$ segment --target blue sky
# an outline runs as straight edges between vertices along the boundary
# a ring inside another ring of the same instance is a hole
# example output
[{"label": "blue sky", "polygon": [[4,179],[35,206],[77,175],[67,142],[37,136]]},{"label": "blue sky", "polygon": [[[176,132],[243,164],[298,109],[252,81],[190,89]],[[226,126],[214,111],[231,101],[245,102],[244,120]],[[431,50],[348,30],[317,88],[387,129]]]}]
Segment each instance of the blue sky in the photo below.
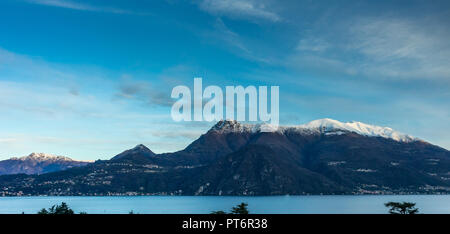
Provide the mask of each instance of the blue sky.
[{"label": "blue sky", "polygon": [[341,121],[357,121],[389,127],[450,149],[450,23],[450,3],[446,1],[306,1],[246,0],[153,1],[121,0],[102,1],[74,0],[2,0],[0,4],[0,114],[0,159],[40,152],[64,155],[79,159],[106,159],[141,142],[157,153],[180,150],[199,136],[213,124],[204,122],[176,123],[170,119],[171,89],[177,85],[192,85],[194,77],[203,77],[204,85],[280,85],[280,124],[301,124],[318,118],[332,118]]}]

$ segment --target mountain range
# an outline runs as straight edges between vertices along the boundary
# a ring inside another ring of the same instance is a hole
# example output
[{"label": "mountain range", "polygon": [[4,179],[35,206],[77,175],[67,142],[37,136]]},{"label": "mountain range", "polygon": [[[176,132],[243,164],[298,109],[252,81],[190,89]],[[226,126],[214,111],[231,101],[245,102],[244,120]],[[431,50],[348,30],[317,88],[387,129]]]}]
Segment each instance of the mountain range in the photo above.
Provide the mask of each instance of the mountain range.
[{"label": "mountain range", "polygon": [[332,119],[321,119],[302,125],[275,128],[266,124],[249,125],[227,120],[219,122],[184,149],[173,153],[156,154],[142,144],[127,150],[108,160],[99,160],[93,163],[60,171],[37,175],[18,174],[0,176],[0,195],[8,196],[27,195],[260,195],[335,194],[435,194],[450,192],[450,151],[411,136],[397,132],[390,128],[370,125],[358,122],[343,123]]},{"label": "mountain range", "polygon": [[67,157],[61,156],[57,156],[48,154],[40,153],[31,153],[30,155],[21,157],[15,157],[5,160],[0,161],[0,175],[13,174],[40,174],[63,170],[74,167],[84,166],[92,162],[87,161],[77,161]]}]

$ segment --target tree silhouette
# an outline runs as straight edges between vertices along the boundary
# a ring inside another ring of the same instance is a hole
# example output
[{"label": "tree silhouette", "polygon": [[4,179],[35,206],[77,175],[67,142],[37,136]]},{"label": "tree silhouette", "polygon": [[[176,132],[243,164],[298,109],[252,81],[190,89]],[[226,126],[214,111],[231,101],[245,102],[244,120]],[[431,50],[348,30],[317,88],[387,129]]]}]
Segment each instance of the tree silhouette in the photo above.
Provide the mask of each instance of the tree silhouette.
[{"label": "tree silhouette", "polygon": [[57,215],[61,214],[66,215],[70,215],[74,214],[74,211],[68,207],[68,205],[64,202],[62,202],[61,205],[54,205],[48,209],[48,210],[44,208],[39,211],[38,214],[50,214]]},{"label": "tree silhouette", "polygon": [[227,214],[227,213],[221,210],[217,211],[214,211],[210,213],[212,214]]},{"label": "tree silhouette", "polygon": [[234,214],[249,214],[249,212],[247,208],[248,204],[246,203],[242,203],[238,205],[237,206],[232,208],[231,213]]},{"label": "tree silhouette", "polygon": [[232,213],[226,213],[225,211],[221,210],[216,211],[212,211],[211,214],[249,214],[249,211],[247,207],[249,205],[246,203],[242,203],[234,207],[232,207],[231,212]]},{"label": "tree silhouette", "polygon": [[44,208],[43,208],[36,214],[42,214],[40,215],[49,214],[49,212]]},{"label": "tree silhouette", "polygon": [[389,208],[390,208],[389,211],[390,214],[414,214],[418,213],[418,208],[415,208],[416,203],[404,202],[401,203],[397,202],[387,202],[389,203],[385,203],[385,206]]}]

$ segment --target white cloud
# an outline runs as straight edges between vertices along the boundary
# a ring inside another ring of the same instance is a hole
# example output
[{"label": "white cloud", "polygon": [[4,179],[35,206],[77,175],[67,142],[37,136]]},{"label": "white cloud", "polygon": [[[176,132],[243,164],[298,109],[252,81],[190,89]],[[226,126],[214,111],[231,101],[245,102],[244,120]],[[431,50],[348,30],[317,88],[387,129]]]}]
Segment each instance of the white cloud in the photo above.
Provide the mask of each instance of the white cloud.
[{"label": "white cloud", "polygon": [[362,75],[379,79],[420,80],[450,81],[450,43],[448,39],[450,35],[450,30],[444,26],[434,22],[417,19],[404,19],[379,17],[377,18],[355,18],[348,24],[343,23],[334,25],[329,25],[326,32],[320,29],[300,40],[296,49],[295,55],[290,58],[289,64],[303,67],[316,61],[329,61],[325,63],[318,63],[314,65],[326,70],[331,62],[340,66],[332,66],[331,70],[341,69],[344,73],[354,75]]},{"label": "white cloud", "polygon": [[430,52],[434,51],[436,44],[441,44],[439,39],[427,33],[419,26],[410,21],[394,19],[366,19],[354,24],[350,29],[350,33],[354,36],[353,42],[354,44],[350,46],[364,54],[370,56],[376,60],[384,61],[392,59],[420,59],[427,58]]},{"label": "white cloud", "polygon": [[228,27],[221,18],[217,18],[214,24],[214,30],[205,33],[204,36],[212,38],[211,42],[219,42],[219,46],[225,46],[231,52],[245,59],[261,63],[270,64],[274,63],[273,59],[268,57],[259,51],[258,51],[252,47],[255,47],[254,42],[252,46],[253,41],[249,41],[245,38],[240,35]]},{"label": "white cloud", "polygon": [[63,8],[75,10],[86,11],[100,12],[104,12],[116,14],[148,14],[146,13],[141,13],[123,9],[113,7],[103,6],[96,6],[88,4],[73,1],[67,0],[25,0],[28,2],[34,4]]},{"label": "white cloud", "polygon": [[274,22],[280,21],[281,17],[274,12],[270,11],[267,5],[264,2],[266,1],[240,0],[203,0],[199,5],[201,9],[210,13],[211,14],[221,16],[229,16],[234,18],[238,18],[266,20]]},{"label": "white cloud", "polygon": [[173,99],[168,95],[170,92],[167,87],[162,87],[156,84],[156,82],[133,80],[131,76],[126,75],[122,77],[122,80],[119,86],[119,92],[115,95],[119,98],[132,99],[140,101],[147,105],[154,106],[170,106],[174,103],[174,99]]},{"label": "white cloud", "polygon": [[228,28],[223,21],[219,18],[218,18],[215,23],[215,28],[217,35],[218,33],[217,38],[220,39],[230,45],[239,50],[245,54],[249,54],[250,52],[248,48],[244,44],[242,41],[241,37],[235,32]]},{"label": "white cloud", "polygon": [[330,44],[324,40],[319,38],[303,38],[305,39],[301,39],[298,44],[296,49],[300,51],[312,51],[319,52],[324,51],[330,47]]},{"label": "white cloud", "polygon": [[442,28],[435,28],[430,30],[426,25],[434,25],[423,22],[415,22],[410,20],[392,19],[368,19],[354,25],[350,31],[354,41],[349,47],[366,56],[370,61],[377,66],[371,69],[378,69],[380,73],[394,77],[429,79],[450,79],[450,44],[447,36],[450,36],[448,29]]},{"label": "white cloud", "polygon": [[159,126],[163,126],[165,131],[176,131],[180,126],[167,127],[167,123],[172,123],[170,116],[170,109],[165,107],[155,108],[138,104],[126,100],[118,101],[113,98],[120,83],[104,75],[111,72],[86,67],[79,69],[65,65],[54,64],[32,57],[13,53],[0,48],[0,114],[0,147],[0,159],[26,154],[35,151],[65,155],[76,158],[87,159],[108,158],[128,147],[141,143],[154,143],[150,147],[156,152],[164,152],[178,150],[192,140],[185,137],[177,139],[161,139],[151,134],[139,134],[139,129],[152,129],[156,132]]}]

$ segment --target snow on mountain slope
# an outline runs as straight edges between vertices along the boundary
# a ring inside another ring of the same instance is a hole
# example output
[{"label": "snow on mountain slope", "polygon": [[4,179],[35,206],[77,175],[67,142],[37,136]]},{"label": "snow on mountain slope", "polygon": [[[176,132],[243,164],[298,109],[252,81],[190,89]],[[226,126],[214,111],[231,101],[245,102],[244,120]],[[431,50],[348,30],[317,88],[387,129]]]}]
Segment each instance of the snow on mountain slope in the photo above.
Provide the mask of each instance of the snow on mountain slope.
[{"label": "snow on mountain slope", "polygon": [[210,131],[218,132],[220,133],[239,132],[252,132],[257,131],[257,125],[245,124],[239,123],[238,121],[234,120],[221,120],[210,129]]},{"label": "snow on mountain slope", "polygon": [[[72,159],[68,157],[62,156],[58,156],[49,154],[41,153],[31,153],[30,155],[21,157],[14,157],[10,159],[13,160],[28,161],[43,162],[45,161],[50,162],[75,162],[76,161]],[[78,162],[94,162],[92,161],[86,161],[76,160],[77,163]]]},{"label": "snow on mountain slope", "polygon": [[219,133],[240,132],[250,132],[254,133],[259,132],[275,132],[283,133],[287,131],[297,131],[306,134],[312,134],[319,133],[329,135],[338,135],[350,132],[356,133],[364,136],[381,137],[395,140],[401,142],[410,142],[420,140],[416,138],[396,131],[388,127],[382,127],[354,121],[344,123],[332,119],[326,118],[312,121],[306,124],[294,126],[280,126],[277,128],[269,124],[242,124],[234,120],[219,121],[210,131],[221,132]]},{"label": "snow on mountain slope", "polygon": [[74,160],[70,158],[62,156],[56,156],[48,154],[40,153],[33,153],[23,157],[15,157],[5,160],[0,161],[0,175],[13,174],[40,174],[63,170],[74,167],[85,166],[94,161],[82,161]]},{"label": "snow on mountain slope", "polygon": [[409,142],[418,140],[417,138],[395,131],[388,127],[382,127],[363,123],[354,121],[350,122],[343,123],[336,120],[326,118],[324,119],[315,120],[303,125],[296,126],[293,128],[300,130],[309,130],[318,131],[329,135],[332,134],[341,134],[347,132],[353,132],[361,135],[368,136],[380,137],[392,139],[401,142]]}]

